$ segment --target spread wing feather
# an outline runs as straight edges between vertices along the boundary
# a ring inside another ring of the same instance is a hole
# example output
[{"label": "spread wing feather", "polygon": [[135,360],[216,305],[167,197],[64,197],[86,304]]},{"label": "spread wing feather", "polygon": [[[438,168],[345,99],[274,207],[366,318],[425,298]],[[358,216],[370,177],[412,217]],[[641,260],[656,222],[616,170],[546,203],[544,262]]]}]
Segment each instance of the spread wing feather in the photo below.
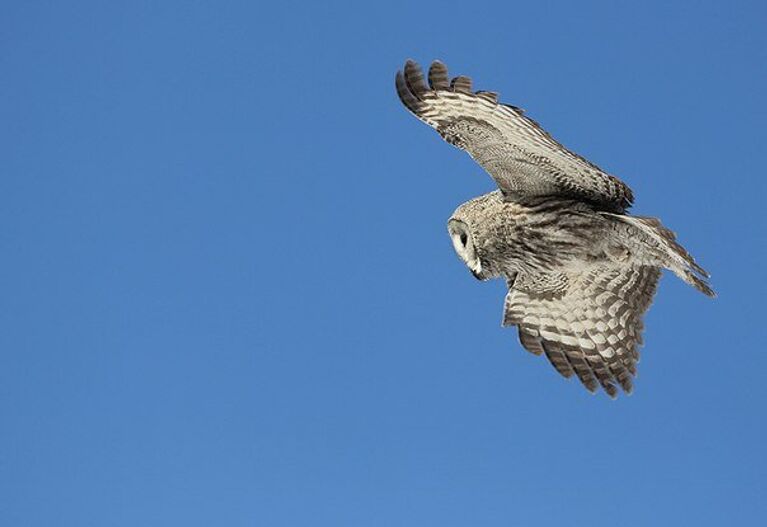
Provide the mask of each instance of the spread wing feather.
[{"label": "spread wing feather", "polygon": [[632,204],[633,198],[630,188],[617,178],[608,174],[592,163],[567,149],[550,136],[539,124],[524,115],[520,108],[498,103],[496,92],[472,92],[472,81],[467,77],[459,76],[449,81],[447,69],[440,61],[434,61],[429,70],[427,83],[420,68],[414,61],[407,61],[403,72],[397,72],[396,79],[397,92],[403,104],[416,116],[437,130],[446,141],[468,152],[494,179],[508,199],[523,199],[527,197],[555,195],[594,202],[617,212],[623,211]]},{"label": "spread wing feather", "polygon": [[642,343],[643,315],[652,301],[661,272],[657,267],[620,267],[613,265],[601,265],[580,273],[553,273],[530,276],[519,275],[506,297],[503,325],[517,325],[521,344],[529,351],[537,355],[544,353],[557,371],[566,378],[575,374],[589,391],[594,392],[601,386],[612,398],[617,396],[617,385],[629,394],[633,388],[632,382],[639,356],[637,348]]}]

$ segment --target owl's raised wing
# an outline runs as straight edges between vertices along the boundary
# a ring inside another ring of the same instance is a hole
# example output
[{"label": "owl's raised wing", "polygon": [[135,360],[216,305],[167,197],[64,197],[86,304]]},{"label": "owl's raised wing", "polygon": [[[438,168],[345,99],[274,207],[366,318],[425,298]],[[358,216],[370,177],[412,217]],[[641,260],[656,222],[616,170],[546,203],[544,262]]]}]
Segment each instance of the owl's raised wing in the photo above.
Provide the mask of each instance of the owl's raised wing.
[{"label": "owl's raised wing", "polygon": [[642,342],[642,316],[652,302],[661,271],[654,267],[622,267],[615,265],[601,265],[580,273],[554,273],[529,276],[519,275],[506,296],[503,326],[518,325],[520,343],[529,351],[537,355],[544,354],[561,375],[569,378],[574,372],[590,392],[595,392],[600,385],[613,398],[617,396],[616,383],[628,394],[632,391],[632,380],[639,357],[637,348]]},{"label": "owl's raised wing", "polygon": [[416,116],[437,130],[446,141],[468,152],[493,178],[508,199],[523,199],[527,197],[557,195],[594,202],[616,211],[623,211],[633,203],[633,194],[628,186],[582,157],[570,151],[554,139],[534,121],[523,115],[523,111],[516,107],[499,103],[496,93],[483,91],[472,92],[472,82],[468,77],[460,76],[449,80],[446,67],[439,61],[433,62],[429,70],[427,84],[420,68],[415,62],[408,60],[403,72],[397,71],[396,88],[402,103]]}]

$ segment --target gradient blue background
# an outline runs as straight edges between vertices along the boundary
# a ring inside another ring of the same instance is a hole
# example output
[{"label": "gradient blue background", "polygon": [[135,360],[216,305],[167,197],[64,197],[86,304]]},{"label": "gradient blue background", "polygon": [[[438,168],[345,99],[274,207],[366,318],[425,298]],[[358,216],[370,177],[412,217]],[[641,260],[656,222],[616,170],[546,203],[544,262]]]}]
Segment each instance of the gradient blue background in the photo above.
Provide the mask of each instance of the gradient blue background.
[{"label": "gradient blue background", "polygon": [[[366,4],[233,2],[6,2],[0,17],[0,281],[0,524],[11,526],[225,526],[704,525],[758,524],[766,513],[764,296],[765,98],[767,91],[767,9],[763,2],[636,3],[420,2]],[[545,360],[522,352],[514,331],[499,328],[504,284],[476,282],[453,254],[445,224],[457,204],[494,187],[478,166],[399,107],[393,75],[408,56],[427,64],[434,57],[526,110],[568,146],[620,176],[636,190],[636,213],[659,215],[709,271],[720,297],[712,301],[668,275],[647,318],[646,342],[635,395],[612,401],[560,378]]]}]

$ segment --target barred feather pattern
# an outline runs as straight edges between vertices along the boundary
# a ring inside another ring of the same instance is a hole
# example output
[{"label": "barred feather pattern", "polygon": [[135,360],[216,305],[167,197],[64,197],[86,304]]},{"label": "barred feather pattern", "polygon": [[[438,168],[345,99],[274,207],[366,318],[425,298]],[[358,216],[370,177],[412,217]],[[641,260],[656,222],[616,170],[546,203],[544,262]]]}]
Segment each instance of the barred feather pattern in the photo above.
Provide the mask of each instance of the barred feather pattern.
[{"label": "barred feather pattern", "polygon": [[396,86],[399,97],[408,110],[438,131],[447,142],[469,153],[493,178],[503,193],[512,198],[551,195],[581,199],[599,204],[606,210],[622,212],[634,202],[632,192],[626,184],[589,161],[564,147],[536,122],[525,116],[519,107],[498,103],[497,93],[484,91],[472,92],[471,78],[460,76],[448,81],[447,68],[439,61],[433,62],[429,70],[427,83],[419,66],[410,59],[396,76]]},{"label": "barred feather pattern", "polygon": [[417,63],[409,60],[395,77],[398,96],[408,110],[438,131],[447,142],[469,153],[494,179],[499,190],[474,198],[458,207],[447,224],[455,250],[475,277],[481,280],[501,277],[506,279],[509,290],[504,303],[504,326],[517,326],[520,344],[531,353],[545,356],[563,377],[576,376],[592,394],[601,387],[610,397],[632,392],[643,328],[642,317],[653,301],[662,268],[668,269],[707,296],[716,296],[708,282],[709,275],[676,240],[676,235],[655,218],[629,216],[626,211],[633,201],[632,191],[623,182],[561,145],[519,108],[498,102],[497,92],[473,91],[471,78],[460,76],[450,79],[446,67],[436,60],[428,70],[428,82]]},{"label": "barred feather pattern", "polygon": [[537,355],[544,354],[559,373],[568,378],[575,374],[586,388],[593,393],[600,387],[613,399],[618,395],[618,385],[627,393],[631,393],[639,355],[638,347],[642,342],[642,316],[651,304],[660,275],[660,268],[649,266],[629,267],[601,264],[580,272],[544,273],[518,276],[506,296],[503,325],[518,327],[520,341],[524,348]]}]

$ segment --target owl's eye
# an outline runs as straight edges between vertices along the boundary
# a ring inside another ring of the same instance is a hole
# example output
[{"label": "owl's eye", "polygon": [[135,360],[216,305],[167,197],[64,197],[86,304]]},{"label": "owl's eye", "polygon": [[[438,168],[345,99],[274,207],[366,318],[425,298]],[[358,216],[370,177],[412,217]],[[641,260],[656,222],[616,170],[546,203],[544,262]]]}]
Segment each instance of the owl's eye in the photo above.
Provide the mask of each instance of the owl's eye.
[{"label": "owl's eye", "polygon": [[468,238],[466,233],[465,232],[461,232],[460,235],[460,241],[462,245],[462,246],[466,247],[467,242]]}]

